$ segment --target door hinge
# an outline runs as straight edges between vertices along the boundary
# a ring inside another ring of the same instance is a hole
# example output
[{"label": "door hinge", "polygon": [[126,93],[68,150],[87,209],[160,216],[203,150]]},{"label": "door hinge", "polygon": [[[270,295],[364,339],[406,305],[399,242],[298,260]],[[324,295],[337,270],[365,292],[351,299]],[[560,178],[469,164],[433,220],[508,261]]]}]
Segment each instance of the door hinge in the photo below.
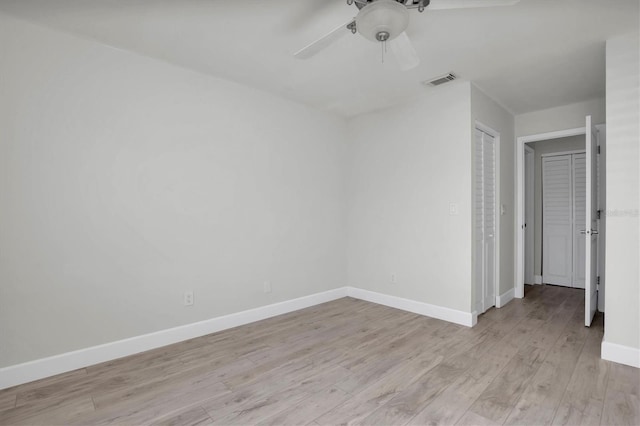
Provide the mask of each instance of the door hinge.
[{"label": "door hinge", "polygon": [[600,276],[597,276],[596,285],[596,290],[599,291],[600,289]]},{"label": "door hinge", "polygon": [[597,219],[601,219],[601,214],[602,210],[597,210]]},{"label": "door hinge", "polygon": [[601,152],[601,148],[599,144],[597,147],[597,153],[600,154]]}]

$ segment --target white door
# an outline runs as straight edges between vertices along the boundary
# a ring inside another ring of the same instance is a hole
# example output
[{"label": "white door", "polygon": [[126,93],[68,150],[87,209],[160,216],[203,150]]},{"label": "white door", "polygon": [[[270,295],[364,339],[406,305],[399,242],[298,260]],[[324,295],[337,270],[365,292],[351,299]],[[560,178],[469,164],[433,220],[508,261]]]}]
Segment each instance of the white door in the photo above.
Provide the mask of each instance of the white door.
[{"label": "white door", "polygon": [[572,286],[573,252],[572,247],[573,243],[572,226],[573,219],[572,178],[572,162],[571,155],[557,155],[559,156],[543,157],[543,229],[542,266],[544,283],[568,286]]},{"label": "white door", "polygon": [[[605,246],[606,238],[606,215],[599,213],[598,226],[598,270],[597,275],[598,307],[598,311],[605,312],[606,270],[605,260],[606,256]],[[598,173],[598,188],[597,199],[600,213],[606,211],[606,125],[597,125],[598,131]]]},{"label": "white door", "polygon": [[525,283],[530,284],[534,284],[535,280],[534,273],[534,204],[535,178],[535,151],[530,147],[525,145],[525,220],[524,224],[525,232]]},{"label": "white door", "polygon": [[495,305],[496,259],[495,249],[496,223],[496,187],[495,140],[491,135],[476,129],[475,136],[475,200],[475,219],[474,223],[475,241],[475,270],[476,292],[476,311],[481,314],[491,307]]},{"label": "white door", "polygon": [[597,224],[597,202],[596,198],[597,190],[597,177],[596,173],[597,161],[597,130],[592,124],[591,116],[586,116],[586,212],[584,233],[585,243],[585,325],[590,326],[594,316],[597,305]]},{"label": "white door", "polygon": [[574,199],[573,212],[573,225],[572,229],[573,233],[573,270],[572,287],[579,288],[585,288],[585,252],[584,235],[580,232],[585,229],[586,207],[586,154],[575,154],[572,156],[573,166],[572,170]]}]

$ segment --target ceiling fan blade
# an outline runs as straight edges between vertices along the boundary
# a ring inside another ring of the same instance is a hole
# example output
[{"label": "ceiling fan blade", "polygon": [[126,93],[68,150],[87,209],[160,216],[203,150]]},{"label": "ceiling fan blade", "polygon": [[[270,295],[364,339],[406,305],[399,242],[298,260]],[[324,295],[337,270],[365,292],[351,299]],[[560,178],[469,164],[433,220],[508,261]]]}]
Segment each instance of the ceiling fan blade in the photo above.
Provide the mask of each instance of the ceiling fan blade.
[{"label": "ceiling fan blade", "polygon": [[298,59],[307,59],[315,55],[345,35],[352,31],[346,27],[355,21],[352,18],[351,20],[333,30],[324,36],[294,53],[294,57]]},{"label": "ceiling fan blade", "polygon": [[429,5],[426,8],[426,10],[439,10],[450,9],[473,8],[487,7],[510,6],[514,5],[520,2],[520,0],[431,0]]},{"label": "ceiling fan blade", "polygon": [[418,66],[420,62],[419,56],[405,31],[397,37],[389,42],[390,48],[396,59],[400,67],[404,72]]}]

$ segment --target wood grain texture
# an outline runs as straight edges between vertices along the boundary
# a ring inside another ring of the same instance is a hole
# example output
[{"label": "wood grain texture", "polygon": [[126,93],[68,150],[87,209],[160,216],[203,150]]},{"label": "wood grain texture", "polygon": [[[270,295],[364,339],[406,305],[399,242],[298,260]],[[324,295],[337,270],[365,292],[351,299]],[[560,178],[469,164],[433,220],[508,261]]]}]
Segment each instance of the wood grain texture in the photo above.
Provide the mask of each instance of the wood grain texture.
[{"label": "wood grain texture", "polygon": [[640,370],[600,360],[600,346],[603,334],[603,316],[598,314],[591,329],[583,327],[584,291],[552,286],[526,286],[526,297],[480,315],[477,327],[469,328],[358,300],[346,298],[247,325],[0,391],[0,425],[114,424],[194,425],[288,425],[389,424],[397,425],[456,424],[567,424],[640,425]]},{"label": "wood grain texture", "polygon": [[198,406],[194,408],[189,408],[173,414],[162,419],[157,420],[154,424],[154,426],[207,426],[213,424],[211,419],[203,408]]},{"label": "wood grain texture", "polygon": [[6,410],[15,407],[17,398],[17,393],[14,387],[13,389],[9,389],[0,391],[0,411]]}]

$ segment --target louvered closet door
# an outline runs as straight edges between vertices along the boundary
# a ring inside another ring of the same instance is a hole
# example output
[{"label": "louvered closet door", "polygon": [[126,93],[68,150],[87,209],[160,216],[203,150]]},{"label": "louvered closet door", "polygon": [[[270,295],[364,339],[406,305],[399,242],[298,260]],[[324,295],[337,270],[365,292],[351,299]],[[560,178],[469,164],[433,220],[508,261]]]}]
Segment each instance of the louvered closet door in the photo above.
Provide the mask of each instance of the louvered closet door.
[{"label": "louvered closet door", "polygon": [[483,134],[484,162],[484,216],[485,272],[484,311],[495,304],[495,281],[496,277],[495,268],[495,259],[496,211],[495,150],[495,141],[493,137],[485,133]]},{"label": "louvered closet door", "polygon": [[476,295],[476,312],[482,313],[495,304],[495,282],[496,278],[495,265],[496,203],[496,188],[495,141],[493,137],[477,129],[475,133],[474,161],[475,165],[474,188],[475,218],[474,222],[475,242],[475,269]]},{"label": "louvered closet door", "polygon": [[573,164],[573,174],[572,176],[574,197],[573,216],[574,221],[573,230],[573,275],[572,286],[578,288],[585,288],[585,250],[586,248],[584,242],[585,236],[580,231],[586,229],[585,221],[586,217],[586,154],[575,154],[572,156]]},{"label": "louvered closet door", "polygon": [[483,146],[483,133],[477,129],[475,133],[474,156],[475,173],[474,178],[475,182],[474,189],[475,196],[474,198],[475,210],[474,226],[475,240],[474,244],[475,258],[475,265],[474,278],[476,286],[475,290],[476,298],[475,296],[476,303],[475,310],[479,313],[484,312],[483,304],[484,292],[484,275],[485,277],[484,266],[484,183]]},{"label": "louvered closet door", "polygon": [[543,283],[572,286],[573,258],[573,242],[572,175],[572,162],[571,155],[559,155],[561,156],[543,157],[543,263]]}]

